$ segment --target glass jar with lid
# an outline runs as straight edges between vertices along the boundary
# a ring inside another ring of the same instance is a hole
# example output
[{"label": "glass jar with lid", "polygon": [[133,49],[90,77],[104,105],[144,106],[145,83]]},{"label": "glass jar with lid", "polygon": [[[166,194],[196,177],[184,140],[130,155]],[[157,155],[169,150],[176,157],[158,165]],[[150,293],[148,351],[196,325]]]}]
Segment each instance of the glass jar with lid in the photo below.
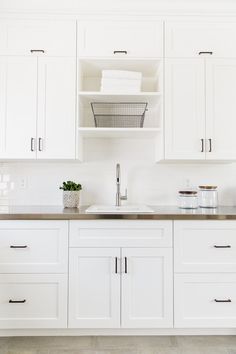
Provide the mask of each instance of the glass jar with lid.
[{"label": "glass jar with lid", "polygon": [[217,186],[205,185],[201,185],[203,186],[199,186],[199,192],[198,190],[199,200],[199,207],[204,208],[217,208],[218,206],[218,195]]},{"label": "glass jar with lid", "polygon": [[183,191],[179,191],[178,202],[178,204],[179,208],[184,209],[194,209],[198,208],[198,195],[197,191],[193,190],[181,190]]}]

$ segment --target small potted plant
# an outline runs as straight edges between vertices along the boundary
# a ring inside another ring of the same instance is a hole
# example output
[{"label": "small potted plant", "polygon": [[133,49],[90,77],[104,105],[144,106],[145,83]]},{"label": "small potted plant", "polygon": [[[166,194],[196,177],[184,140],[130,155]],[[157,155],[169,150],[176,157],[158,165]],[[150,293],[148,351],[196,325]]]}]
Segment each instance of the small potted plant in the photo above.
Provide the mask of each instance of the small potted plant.
[{"label": "small potted plant", "polygon": [[68,182],[63,182],[62,186],[59,188],[63,190],[63,202],[64,208],[78,208],[79,206],[80,189],[81,191],[82,189],[82,188],[81,184],[78,184],[72,181],[66,181]]}]

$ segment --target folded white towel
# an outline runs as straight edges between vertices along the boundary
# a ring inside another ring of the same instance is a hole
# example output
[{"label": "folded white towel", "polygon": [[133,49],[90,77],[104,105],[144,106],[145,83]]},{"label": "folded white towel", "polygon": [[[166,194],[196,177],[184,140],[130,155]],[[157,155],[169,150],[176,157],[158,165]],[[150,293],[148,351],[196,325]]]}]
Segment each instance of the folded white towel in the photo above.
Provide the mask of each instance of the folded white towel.
[{"label": "folded white towel", "polygon": [[128,79],[136,79],[141,80],[142,78],[142,73],[140,72],[131,71],[119,70],[102,70],[102,77],[105,78],[116,78],[121,79],[119,78]]},{"label": "folded white towel", "polygon": [[122,79],[116,79],[106,78],[102,78],[101,82],[101,86],[106,87],[115,87],[119,86],[122,87],[139,88],[141,87],[141,80]]}]

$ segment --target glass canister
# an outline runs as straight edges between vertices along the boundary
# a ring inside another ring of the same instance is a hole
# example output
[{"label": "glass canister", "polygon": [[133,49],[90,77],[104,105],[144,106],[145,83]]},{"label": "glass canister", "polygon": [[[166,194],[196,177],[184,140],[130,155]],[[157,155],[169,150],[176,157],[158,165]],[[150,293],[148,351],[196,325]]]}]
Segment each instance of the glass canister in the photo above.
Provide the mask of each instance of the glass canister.
[{"label": "glass canister", "polygon": [[178,204],[179,208],[184,209],[194,209],[198,208],[198,195],[197,191],[183,190],[184,191],[179,191],[178,202]]},{"label": "glass canister", "polygon": [[217,186],[203,185],[204,186],[199,186],[199,192],[198,190],[199,200],[199,207],[204,208],[217,208],[218,206],[218,195]]}]

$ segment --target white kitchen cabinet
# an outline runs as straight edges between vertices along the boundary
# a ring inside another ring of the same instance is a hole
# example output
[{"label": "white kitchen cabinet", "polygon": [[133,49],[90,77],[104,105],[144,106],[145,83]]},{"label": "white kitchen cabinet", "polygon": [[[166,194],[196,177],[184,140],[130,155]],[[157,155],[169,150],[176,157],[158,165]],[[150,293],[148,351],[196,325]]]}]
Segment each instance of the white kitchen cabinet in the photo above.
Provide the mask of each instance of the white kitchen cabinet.
[{"label": "white kitchen cabinet", "polygon": [[67,275],[61,274],[0,274],[0,328],[5,329],[20,329],[43,328],[67,328]]},{"label": "white kitchen cabinet", "polygon": [[128,58],[163,57],[163,22],[139,20],[121,21],[94,20],[92,21],[78,21],[78,53],[79,57],[106,57],[115,58],[120,57]]},{"label": "white kitchen cabinet", "polygon": [[175,321],[174,326],[177,328],[236,328],[236,274],[225,274],[219,273],[221,274],[175,274],[175,299],[174,303],[175,311]]},{"label": "white kitchen cabinet", "polygon": [[236,141],[235,137],[236,121],[235,119],[236,115],[235,92],[236,92],[236,59],[212,59],[206,61],[206,142],[207,140],[206,154],[207,158],[225,160],[236,160]]},{"label": "white kitchen cabinet", "polygon": [[2,56],[0,59],[0,99],[2,103],[0,110],[1,143],[0,158],[22,158],[29,159],[35,157],[36,131],[37,103],[37,58],[21,57],[6,57]]},{"label": "white kitchen cabinet", "polygon": [[175,272],[192,273],[217,272],[229,272],[236,273],[236,223],[232,220],[190,221],[184,220],[186,221],[174,221],[174,266]]},{"label": "white kitchen cabinet", "polygon": [[123,269],[122,278],[121,325],[124,328],[170,328],[173,326],[172,287],[172,249],[144,248],[124,248],[122,251]]},{"label": "white kitchen cabinet", "polygon": [[11,57],[0,57],[0,86],[2,105],[0,109],[0,121],[1,133],[0,158],[19,159],[75,159],[75,111],[76,99],[75,94],[76,90],[75,86],[76,78],[76,65],[75,58],[54,57],[36,58],[13,56]]},{"label": "white kitchen cabinet", "polygon": [[76,21],[66,20],[59,20],[55,19],[51,20],[35,19],[18,19],[0,19],[0,55],[18,55],[29,56],[37,55],[48,56],[76,56]]},{"label": "white kitchen cabinet", "polygon": [[1,220],[0,225],[0,273],[67,273],[68,255],[67,249],[68,247],[68,221],[59,220],[59,221],[52,220],[48,221],[44,220],[37,221],[25,220],[17,220],[13,221]]},{"label": "white kitchen cabinet", "polygon": [[200,59],[167,59],[165,66],[165,159],[205,159],[204,145],[205,141],[205,73],[204,60]]},{"label": "white kitchen cabinet", "polygon": [[120,248],[76,248],[70,250],[69,286],[69,328],[118,328],[120,325],[120,276],[118,270],[118,260],[120,257]]},{"label": "white kitchen cabinet", "polygon": [[75,86],[76,80],[76,62],[75,58],[60,57],[38,58],[38,97],[37,142],[37,159],[71,159],[75,158],[75,122],[76,90]]},{"label": "white kitchen cabinet", "polygon": [[232,57],[236,57],[236,48],[234,44],[236,35],[236,22],[229,21],[225,22],[219,21],[214,22],[204,21],[186,21],[167,21],[165,25],[165,51],[166,57],[175,57],[179,58],[184,57],[222,57],[227,58]]},{"label": "white kitchen cabinet", "polygon": [[235,105],[236,73],[236,59],[209,59],[180,58],[176,59],[167,59],[165,73],[166,80],[165,89],[165,159],[176,160],[180,159],[197,160],[235,160],[236,156],[236,142],[234,132],[236,110]]},{"label": "white kitchen cabinet", "polygon": [[69,293],[69,327],[75,328],[171,328],[173,324],[173,292],[172,243],[172,222],[168,221],[136,220],[71,220],[70,225],[70,239],[69,244],[70,248]]},{"label": "white kitchen cabinet", "polygon": [[122,251],[118,248],[71,248],[70,253],[69,288],[69,328],[170,328],[173,326],[172,289],[172,249],[141,248],[122,248]]}]

